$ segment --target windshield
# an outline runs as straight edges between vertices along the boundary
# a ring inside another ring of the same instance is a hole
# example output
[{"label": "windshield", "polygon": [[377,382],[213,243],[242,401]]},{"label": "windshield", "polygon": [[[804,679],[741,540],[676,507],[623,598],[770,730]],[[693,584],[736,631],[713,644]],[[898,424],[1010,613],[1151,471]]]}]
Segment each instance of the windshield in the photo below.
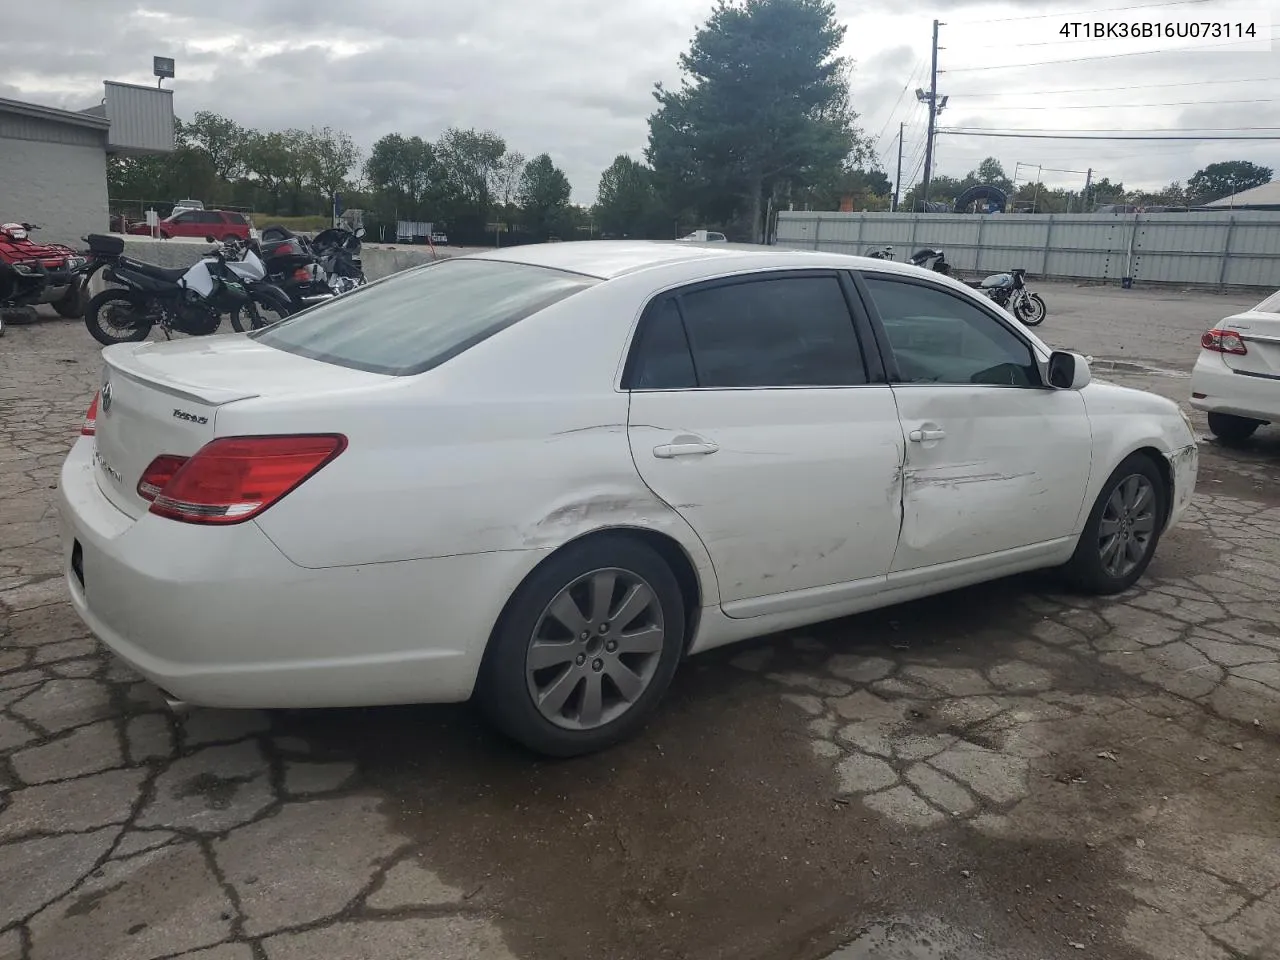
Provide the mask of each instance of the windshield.
[{"label": "windshield", "polygon": [[1265,299],[1255,307],[1253,309],[1254,312],[1270,313],[1280,313],[1280,290]]},{"label": "windshield", "polygon": [[598,282],[596,278],[541,267],[483,260],[451,259],[399,273],[307,310],[250,335],[264,344],[306,357],[366,371],[399,376],[418,374],[441,364],[514,323]]}]

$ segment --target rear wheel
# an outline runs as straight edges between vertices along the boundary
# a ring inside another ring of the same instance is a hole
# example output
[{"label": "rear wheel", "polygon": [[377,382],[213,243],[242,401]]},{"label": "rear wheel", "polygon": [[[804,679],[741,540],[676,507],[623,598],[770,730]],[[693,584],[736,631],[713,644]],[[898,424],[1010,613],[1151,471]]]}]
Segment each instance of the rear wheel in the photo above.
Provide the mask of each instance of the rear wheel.
[{"label": "rear wheel", "polygon": [[678,583],[665,561],[648,546],[623,536],[603,536],[568,546],[534,571],[511,599],[489,644],[477,691],[481,707],[498,730],[532,750],[549,756],[566,757],[598,751],[637,732],[652,713],[669,685],[682,655],[686,613]]},{"label": "rear wheel", "polygon": [[1208,424],[1211,432],[1219,439],[1225,443],[1242,443],[1250,438],[1261,424],[1260,421],[1222,413],[1208,413]]},{"label": "rear wheel", "polygon": [[146,340],[153,324],[146,316],[143,304],[130,292],[117,289],[109,289],[97,295],[89,301],[85,314],[85,324],[92,336],[99,342],[105,345]]},{"label": "rear wheel", "polygon": [[1158,467],[1148,456],[1138,453],[1127,457],[1109,477],[1095,502],[1065,573],[1073,585],[1085,592],[1104,595],[1125,591],[1142,576],[1151,560],[1161,535],[1170,491]]},{"label": "rear wheel", "polygon": [[257,300],[252,300],[233,309],[229,317],[232,328],[238,332],[246,332],[273,324],[287,317],[291,311],[279,305]]}]

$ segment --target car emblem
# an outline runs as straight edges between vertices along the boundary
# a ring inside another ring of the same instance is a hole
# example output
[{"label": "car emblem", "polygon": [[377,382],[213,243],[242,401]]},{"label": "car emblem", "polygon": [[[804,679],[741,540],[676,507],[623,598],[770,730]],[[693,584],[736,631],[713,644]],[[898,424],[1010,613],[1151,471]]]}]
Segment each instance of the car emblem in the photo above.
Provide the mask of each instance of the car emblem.
[{"label": "car emblem", "polygon": [[112,388],[110,382],[108,381],[103,384],[100,393],[100,406],[103,414],[109,413],[112,403]]}]

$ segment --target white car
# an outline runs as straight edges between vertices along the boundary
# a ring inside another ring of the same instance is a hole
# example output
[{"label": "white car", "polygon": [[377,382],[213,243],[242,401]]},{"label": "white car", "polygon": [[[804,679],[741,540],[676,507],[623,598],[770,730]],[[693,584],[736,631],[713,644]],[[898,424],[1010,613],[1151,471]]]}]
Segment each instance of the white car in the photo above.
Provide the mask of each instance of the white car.
[{"label": "white car", "polygon": [[598,749],[638,729],[686,654],[1024,571],[1063,566],[1078,586],[1100,593],[1124,590],[1143,573],[1163,532],[1181,516],[1194,488],[1198,457],[1190,424],[1170,400],[1091,380],[1084,357],[1054,351],[964,284],[908,265],[818,252],[620,241],[525,245],[411,268],[251,334],[107,347],[101,388],[60,475],[67,577],[75,610],[109,647],[175,699],[217,707],[330,707],[476,699],[501,730],[539,752],[564,756]]},{"label": "white car", "polygon": [[1228,318],[1202,336],[1200,353],[1193,370],[1191,384],[1191,406],[1207,412],[1210,430],[1223,441],[1237,443],[1248,439],[1263,424],[1280,422],[1280,292],[1276,292],[1249,311]]},{"label": "white car", "polygon": [[727,237],[722,233],[713,231],[699,230],[678,239],[683,242],[698,242],[727,243]]}]

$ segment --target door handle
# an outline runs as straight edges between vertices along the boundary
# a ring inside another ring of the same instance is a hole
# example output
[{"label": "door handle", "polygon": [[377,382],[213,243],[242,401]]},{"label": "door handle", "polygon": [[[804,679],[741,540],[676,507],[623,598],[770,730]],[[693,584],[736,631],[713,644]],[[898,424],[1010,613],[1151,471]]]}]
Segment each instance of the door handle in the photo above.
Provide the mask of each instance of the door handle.
[{"label": "door handle", "polygon": [[913,442],[923,442],[940,440],[946,437],[945,430],[939,429],[917,429],[909,432],[908,439]]},{"label": "door handle", "polygon": [[653,450],[654,457],[662,459],[670,459],[681,456],[702,455],[702,456],[714,454],[719,448],[717,444],[708,441],[685,442],[673,443],[656,446]]}]

